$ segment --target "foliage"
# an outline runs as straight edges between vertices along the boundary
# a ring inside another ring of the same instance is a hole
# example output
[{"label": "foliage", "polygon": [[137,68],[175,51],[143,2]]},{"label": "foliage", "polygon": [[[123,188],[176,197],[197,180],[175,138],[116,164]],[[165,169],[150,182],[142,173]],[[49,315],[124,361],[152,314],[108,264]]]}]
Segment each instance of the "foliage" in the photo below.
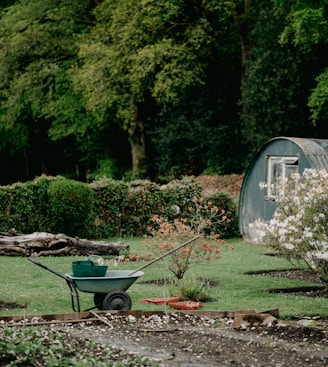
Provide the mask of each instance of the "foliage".
[{"label": "foliage", "polygon": [[191,240],[192,241],[189,245],[182,248],[171,253],[170,257],[164,257],[168,270],[178,279],[182,279],[187,271],[196,264],[207,263],[212,260],[219,259],[221,250],[220,246],[225,244],[224,240],[219,239],[220,234],[212,230],[213,224],[220,225],[229,219],[224,214],[224,210],[220,210],[210,202],[205,203],[203,199],[194,198],[194,202],[189,208],[189,218],[176,219],[172,222],[155,214],[152,219],[152,223],[148,228],[148,234],[145,240],[146,245],[153,251],[155,255],[160,256],[176,248],[183,243]]},{"label": "foliage", "polygon": [[[202,139],[205,133],[208,137],[209,125],[214,123],[213,112],[217,110],[216,89],[222,72],[216,72],[218,68],[214,57],[220,55],[220,63],[223,69],[234,70],[226,61],[238,48],[231,48],[231,40],[237,44],[237,37],[227,35],[226,29],[229,16],[226,5],[220,5],[213,1],[200,4],[193,2],[187,5],[185,1],[166,0],[162,1],[125,0],[116,2],[104,1],[95,10],[96,23],[89,36],[81,38],[79,55],[80,63],[73,71],[74,83],[77,91],[83,94],[87,110],[91,112],[100,123],[116,123],[128,133],[132,149],[132,170],[135,175],[137,169],[143,168],[144,161],[148,159],[148,173],[166,175],[166,167],[177,167],[175,178],[185,174],[190,174],[190,169],[194,169],[193,174],[204,168],[194,167],[198,151],[206,154],[205,145],[209,139]],[[169,144],[171,153],[164,162],[161,153]],[[229,39],[222,47],[217,40],[223,35]],[[237,83],[231,94],[235,101],[238,90]],[[183,155],[174,153],[173,147],[178,148],[180,144]],[[173,129],[178,129],[180,135],[189,136],[180,138],[177,134],[172,134]],[[206,165],[208,159],[204,156],[199,165]],[[200,106],[192,111],[189,106],[196,103]],[[153,165],[152,152],[156,152],[155,166]],[[146,140],[153,148],[146,151]],[[171,131],[169,136],[163,131]],[[208,77],[211,72],[214,80]],[[206,95],[200,100],[199,95]]]},{"label": "foliage", "polygon": [[86,234],[89,222],[90,221],[93,207],[93,193],[91,188],[85,184],[77,181],[65,179],[64,178],[52,181],[48,189],[50,218],[51,224],[51,228],[58,232],[62,232],[68,235],[75,236],[82,236]]},{"label": "foliage", "polygon": [[[169,1],[153,2],[117,1],[115,4],[105,1],[96,8],[97,25],[93,30],[91,36],[85,42],[81,42],[80,55],[82,63],[78,82],[82,85],[88,108],[99,117],[114,106],[121,124],[127,131],[134,131],[136,122],[133,117],[135,113],[135,104],[143,101],[147,92],[151,92],[153,96],[161,100],[177,100],[181,88],[197,83],[201,83],[202,66],[197,63],[196,55],[187,47],[185,42],[174,41],[174,36],[183,37],[183,30],[179,27],[172,27],[182,16],[184,9],[182,2]],[[102,79],[102,83],[90,83],[90,80],[98,81]],[[208,36],[204,32],[202,37]]]},{"label": "foliage", "polygon": [[134,235],[141,235],[145,233],[147,226],[147,224],[152,216],[157,212],[162,212],[166,205],[164,201],[163,194],[160,186],[147,180],[135,180],[130,183],[128,193],[129,204],[126,208],[125,213],[126,218],[128,218],[128,222],[126,227],[126,231]]},{"label": "foliage", "polygon": [[[287,20],[285,28],[280,37],[281,42],[291,42],[297,45],[302,45],[305,49],[310,50],[314,45],[327,42],[328,28],[327,13],[327,3],[323,0],[315,2],[295,0],[289,2],[289,13],[286,20]],[[282,8],[279,5],[280,0],[276,0],[277,11]]]},{"label": "foliage", "polygon": [[69,334],[67,330],[63,330],[53,327],[40,327],[36,326],[26,328],[18,327],[2,328],[0,331],[1,338],[0,349],[0,358],[3,365],[10,366],[47,366],[51,367],[60,366],[64,367],[73,366],[77,367],[90,366],[95,366],[106,367],[104,366],[118,367],[131,366],[131,362],[135,366],[152,366],[149,360],[136,357],[133,361],[129,358],[118,362],[110,349],[86,339],[85,340]]},{"label": "foliage", "polygon": [[298,174],[294,174],[288,180],[280,178],[274,186],[276,197],[276,201],[278,206],[272,218],[269,222],[257,221],[255,225],[259,232],[259,237],[258,241],[263,241],[271,246],[280,254],[290,259],[302,260],[306,261],[313,270],[319,274],[323,281],[328,282],[328,179],[328,172],[325,170],[306,169],[302,175]]},{"label": "foliage", "polygon": [[280,42],[289,46],[293,45],[301,49],[312,56],[312,60],[316,60],[317,70],[312,76],[316,84],[312,87],[308,97],[308,104],[312,113],[311,117],[314,124],[318,125],[325,122],[327,117],[327,102],[328,98],[327,87],[327,65],[326,60],[320,63],[321,57],[320,55],[318,59],[315,55],[318,51],[322,55],[327,52],[328,26],[327,16],[328,6],[326,0],[321,0],[314,2],[310,1],[296,0],[287,1],[283,0],[274,0],[275,10],[278,16],[284,15],[286,21],[285,26],[280,36]]},{"label": "foliage", "polygon": [[[310,1],[305,0],[203,1],[162,0],[158,1],[139,0],[101,1],[36,0],[24,1],[2,0],[0,8],[0,158],[3,164],[0,180],[4,184],[31,179],[42,174],[65,175],[85,181],[90,177],[98,179],[101,162],[108,160],[117,164],[118,172],[106,172],[119,179],[133,164],[142,168],[130,177],[162,182],[205,171],[228,173],[240,172],[247,166],[252,154],[269,138],[282,135],[322,137],[326,133],[327,107],[327,39],[328,29],[326,0]],[[131,160],[131,147],[135,158]]]},{"label": "foliage", "polygon": [[129,205],[128,192],[128,183],[108,178],[104,178],[100,180],[95,181],[90,184],[94,196],[93,223],[91,229],[92,235],[96,237],[123,236],[125,235],[125,222],[129,219],[124,216],[125,209]]},{"label": "foliage", "polygon": [[208,283],[204,280],[197,278],[193,275],[187,274],[183,279],[179,279],[172,283],[172,287],[170,290],[172,296],[179,296],[182,301],[188,301],[205,302],[211,300],[210,292],[209,288]]},{"label": "foliage", "polygon": [[316,78],[317,85],[309,98],[308,104],[310,108],[312,113],[311,118],[314,123],[317,124],[319,123],[317,122],[324,119],[326,121],[328,114],[328,105],[327,101],[328,91],[328,67]]},{"label": "foliage", "polygon": [[26,122],[24,114],[34,122],[38,121],[47,127],[44,117],[53,117],[50,106],[54,104],[57,98],[64,98],[65,93],[72,106],[72,98],[68,98],[66,92],[70,93],[69,78],[66,73],[70,63],[74,62],[74,56],[77,50],[73,35],[82,28],[81,23],[83,8],[82,4],[68,2],[64,0],[46,1],[35,0],[31,2],[18,2],[7,9],[2,20],[0,43],[1,47],[0,60],[0,69],[2,96],[6,98],[3,104],[3,111],[2,122],[6,123],[6,128],[11,128],[23,118]]},{"label": "foliage", "polygon": [[123,237],[144,234],[151,218],[156,213],[164,213],[173,219],[177,214],[175,207],[183,214],[192,202],[194,196],[200,193],[200,183],[192,178],[185,178],[181,181],[177,180],[163,187],[147,180],[137,180],[129,183],[108,178],[104,178],[89,184],[67,179],[60,176],[53,177],[47,176],[41,176],[32,181],[0,187],[0,231],[7,232],[13,229],[18,232],[27,233],[38,231],[53,231],[54,233],[63,232],[69,235],[86,236],[96,238],[115,236]]},{"label": "foliage", "polygon": [[[169,104],[165,104],[152,120],[152,125],[148,134],[149,138],[148,149],[151,153],[149,159],[151,168],[150,173],[158,181],[165,182],[191,175],[199,175],[208,164],[210,157],[213,153],[210,148],[216,145],[221,138],[221,134],[217,134],[211,123],[214,113],[214,106],[210,105],[209,97],[203,88],[198,88],[199,92],[195,93],[189,93],[181,99],[178,106]],[[192,103],[193,109],[188,108]],[[171,121],[175,121],[174,125]]]},{"label": "foliage", "polygon": [[310,90],[313,86],[313,77],[318,74],[319,62],[313,63],[316,56],[315,52],[311,56],[302,49],[292,44],[279,43],[279,37],[284,28],[286,14],[278,16],[273,10],[272,2],[267,2],[258,11],[254,27],[253,46],[250,51],[247,66],[247,77],[242,86],[244,98],[244,106],[246,113],[242,115],[243,141],[249,146],[253,146],[249,150],[252,155],[268,140],[275,136],[287,136],[320,137],[320,130],[314,131],[309,120],[310,112],[307,106],[307,100]]},{"label": "foliage", "polygon": [[24,183],[19,183],[8,186],[1,187],[0,192],[1,201],[0,206],[1,209],[0,214],[0,230],[5,232],[14,229],[19,232],[26,233],[45,230],[49,227],[48,212],[49,208],[48,203],[48,188],[52,179],[51,177],[42,176],[32,181]]},{"label": "foliage", "polygon": [[193,177],[185,177],[180,180],[176,179],[165,184],[162,187],[163,194],[166,205],[161,215],[171,220],[175,219],[179,214],[179,217],[184,217],[187,215],[189,206],[191,205],[195,197],[200,197],[202,188],[200,182]]},{"label": "foliage", "polygon": [[[0,140],[0,151],[5,151],[8,157],[21,159],[25,164],[25,172],[28,178],[35,176],[34,171],[38,174],[47,173],[49,169],[58,171],[58,156],[62,151],[66,153],[59,170],[63,171],[67,168],[72,169],[68,162],[69,157],[76,157],[75,151],[88,142],[84,135],[91,134],[93,130],[89,127],[94,123],[86,113],[80,95],[74,92],[69,71],[70,67],[76,62],[77,55],[76,34],[88,31],[88,20],[91,3],[87,0],[77,1],[55,0],[16,1],[3,12],[0,22],[0,127],[1,135],[5,138]],[[61,143],[65,143],[66,147],[62,148]]]},{"label": "foliage", "polygon": [[192,178],[185,178],[183,179],[174,181],[162,186],[147,180],[136,180],[129,183],[111,179],[104,179],[91,183],[90,185],[94,193],[95,202],[94,213],[94,222],[92,226],[91,232],[94,236],[99,237],[117,236],[124,237],[132,235],[143,235],[152,217],[155,213],[165,213],[164,215],[174,218],[177,214],[174,208],[179,207],[180,213],[186,213],[195,195],[199,195],[201,190],[200,183]]},{"label": "foliage", "polygon": [[234,200],[230,194],[225,192],[219,192],[212,194],[206,195],[204,199],[206,202],[210,202],[225,212],[226,217],[230,219],[220,223],[213,223],[212,231],[213,230],[217,232],[220,233],[221,238],[231,238],[240,236],[238,224],[238,219],[237,206]]},{"label": "foliage", "polygon": [[104,178],[110,178],[114,179],[116,176],[117,169],[115,165],[115,162],[111,159],[101,159],[98,163],[98,167],[92,172],[87,175],[87,179],[90,180],[94,180],[98,181]]}]

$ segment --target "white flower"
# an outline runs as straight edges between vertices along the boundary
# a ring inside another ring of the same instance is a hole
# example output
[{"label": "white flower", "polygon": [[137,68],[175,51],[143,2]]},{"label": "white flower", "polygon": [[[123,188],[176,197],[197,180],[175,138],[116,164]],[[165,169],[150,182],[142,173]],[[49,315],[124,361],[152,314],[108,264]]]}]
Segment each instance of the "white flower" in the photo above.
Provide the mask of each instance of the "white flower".
[{"label": "white flower", "polygon": [[283,246],[285,249],[290,250],[294,250],[295,246],[289,243],[285,243]]},{"label": "white flower", "polygon": [[[261,221],[254,222],[254,229],[257,229],[258,239],[265,243],[269,243],[275,248],[284,251],[288,251],[293,255],[302,256],[311,266],[317,272],[327,278],[328,260],[328,224],[326,219],[328,211],[328,170],[324,170],[305,169],[302,175],[298,174],[294,174],[287,180],[280,179],[274,186],[274,191],[277,196],[276,200],[277,208],[271,220],[267,222]],[[259,187],[264,188],[267,184],[261,183]]]},{"label": "white flower", "polygon": [[267,183],[263,182],[260,182],[259,185],[260,189],[268,188],[266,187],[268,186]]},{"label": "white flower", "polygon": [[319,253],[315,253],[314,256],[318,259],[328,261],[328,252],[317,252]]}]

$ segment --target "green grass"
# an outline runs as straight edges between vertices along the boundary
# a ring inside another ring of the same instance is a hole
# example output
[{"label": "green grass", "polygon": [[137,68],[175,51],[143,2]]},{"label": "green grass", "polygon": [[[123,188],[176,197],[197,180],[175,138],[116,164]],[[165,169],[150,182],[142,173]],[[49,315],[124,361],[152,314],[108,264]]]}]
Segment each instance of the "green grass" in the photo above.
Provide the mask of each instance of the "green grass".
[{"label": "green grass", "polygon": [[[279,308],[281,317],[285,318],[318,315],[324,317],[328,317],[328,306],[327,299],[321,299],[297,296],[287,296],[269,293],[268,289],[300,286],[313,284],[300,281],[244,274],[249,271],[270,270],[279,270],[293,267],[287,260],[278,257],[265,255],[269,252],[267,247],[249,244],[239,239],[228,240],[228,249],[222,251],[222,258],[218,261],[207,265],[197,266],[190,270],[193,274],[219,283],[218,287],[210,288],[210,295],[215,300],[205,303],[201,310],[213,310],[232,311],[244,309],[251,309],[262,311],[273,308]],[[27,309],[19,308],[0,312],[0,316],[13,315],[37,314],[67,313],[72,312],[69,290],[65,280],[33,264],[23,257],[0,257],[0,273],[1,285],[0,302],[15,302],[22,305],[27,304]],[[157,262],[143,269],[144,275],[127,290],[133,301],[132,309],[149,310],[164,310],[165,306],[158,306],[151,304],[141,305],[140,300],[147,298],[170,296],[170,287],[142,284],[142,282],[161,278],[167,278],[171,275],[164,269],[161,262]],[[63,274],[71,271],[71,265],[72,261],[84,259],[81,257],[41,257],[39,261]],[[143,255],[149,252],[144,246],[141,238],[134,238],[125,241],[130,245],[130,253]],[[93,295],[80,292],[82,310],[93,306]],[[119,263],[119,269],[129,269],[133,270],[145,264],[145,262]],[[230,246],[234,246],[234,250],[230,251]],[[110,261],[109,268],[114,267]]]}]

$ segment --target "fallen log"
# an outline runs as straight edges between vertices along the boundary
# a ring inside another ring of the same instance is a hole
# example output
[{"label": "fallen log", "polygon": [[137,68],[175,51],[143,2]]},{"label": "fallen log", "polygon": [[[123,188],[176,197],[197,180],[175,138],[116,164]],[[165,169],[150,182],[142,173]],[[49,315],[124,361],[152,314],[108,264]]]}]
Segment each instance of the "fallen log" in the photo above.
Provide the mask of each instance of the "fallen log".
[{"label": "fallen log", "polygon": [[64,234],[53,234],[45,232],[36,232],[29,234],[18,234],[14,235],[11,233],[6,234],[1,232],[0,237],[0,255],[15,256],[56,256],[79,255],[89,255],[93,254],[100,255],[119,255],[121,250],[129,250],[129,246],[122,242],[112,242],[94,241],[86,239],[81,239],[77,237],[70,237]]}]

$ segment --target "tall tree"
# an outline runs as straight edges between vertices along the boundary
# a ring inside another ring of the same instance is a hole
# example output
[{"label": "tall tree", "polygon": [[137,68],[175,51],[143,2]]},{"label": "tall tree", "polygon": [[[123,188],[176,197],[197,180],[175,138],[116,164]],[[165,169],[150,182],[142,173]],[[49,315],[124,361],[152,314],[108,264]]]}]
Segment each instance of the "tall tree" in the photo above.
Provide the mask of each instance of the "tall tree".
[{"label": "tall tree", "polygon": [[87,107],[101,121],[115,122],[128,132],[131,146],[133,174],[136,174],[142,165],[145,154],[145,121],[148,107],[178,104],[190,90],[206,84],[208,60],[215,34],[208,16],[217,11],[218,5],[213,1],[207,2],[207,9],[197,1],[169,0],[107,0],[98,6],[95,12],[97,23],[88,39],[81,42],[80,54],[81,66],[75,70],[76,87],[83,93]]},{"label": "tall tree", "polygon": [[[53,139],[71,134],[75,127],[68,124],[79,125],[89,117],[82,113],[79,96],[72,92],[72,85],[67,70],[76,60],[77,49],[75,35],[86,31],[90,20],[88,16],[92,7],[92,1],[88,0],[79,1],[59,0],[19,0],[4,10],[0,22],[0,130],[4,138],[0,140],[0,151],[8,151],[9,146],[13,147],[11,153],[21,152],[26,158],[26,172],[27,176],[37,173],[47,172],[47,155],[56,155],[48,149],[52,144],[49,130],[52,126]],[[34,172],[30,172],[29,166],[33,164],[34,159],[39,161],[39,168]],[[29,156],[35,148],[36,153],[33,157]],[[59,130],[58,121],[62,122]]]},{"label": "tall tree", "polygon": [[174,178],[189,174],[197,175],[205,171],[211,173],[218,173],[237,172],[240,168],[240,159],[233,152],[239,149],[240,133],[237,127],[240,92],[240,70],[241,70],[239,41],[234,24],[231,8],[228,2],[207,1],[207,2],[193,2],[192,12],[189,1],[185,8],[190,12],[190,24],[201,23],[207,24],[206,29],[202,31],[208,34],[209,43],[198,49],[197,54],[204,67],[204,82],[200,85],[189,87],[182,93],[177,103],[167,103],[158,105],[159,112],[151,120],[152,124],[147,123],[148,138],[151,134],[151,154],[146,155],[151,158],[151,166],[161,178]]}]

